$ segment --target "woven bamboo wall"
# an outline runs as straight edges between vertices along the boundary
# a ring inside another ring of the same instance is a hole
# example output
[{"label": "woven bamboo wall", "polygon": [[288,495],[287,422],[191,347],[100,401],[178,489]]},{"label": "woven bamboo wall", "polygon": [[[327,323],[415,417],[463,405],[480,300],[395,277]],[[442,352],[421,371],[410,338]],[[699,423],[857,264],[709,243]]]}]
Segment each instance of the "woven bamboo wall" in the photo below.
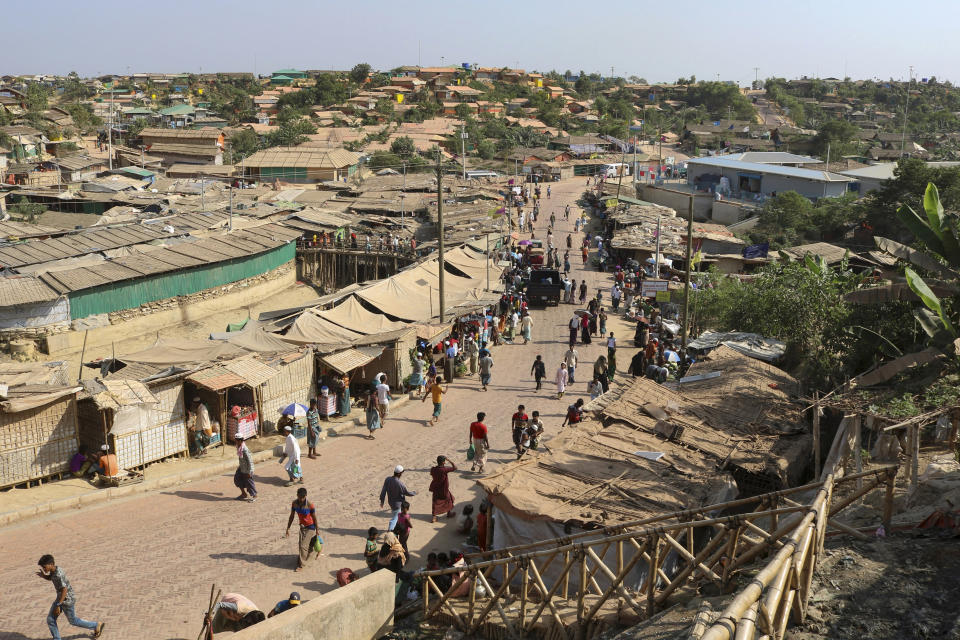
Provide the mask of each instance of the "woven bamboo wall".
[{"label": "woven bamboo wall", "polygon": [[151,393],[159,400],[152,413],[154,417],[153,424],[141,431],[114,436],[114,445],[120,468],[127,469],[141,466],[182,452],[187,449],[186,428],[184,410],[184,396],[182,380],[148,385]]},{"label": "woven bamboo wall", "polygon": [[69,470],[69,460],[77,450],[77,401],[74,395],[35,409],[17,413],[0,413],[0,488],[32,480],[40,479]]},{"label": "woven bamboo wall", "polygon": [[279,369],[280,373],[266,382],[262,388],[262,396],[263,416],[261,416],[261,424],[273,427],[279,418],[281,408],[295,401],[306,405],[315,394],[315,376],[313,356],[309,352],[301,358],[288,364],[277,363],[272,365]]}]

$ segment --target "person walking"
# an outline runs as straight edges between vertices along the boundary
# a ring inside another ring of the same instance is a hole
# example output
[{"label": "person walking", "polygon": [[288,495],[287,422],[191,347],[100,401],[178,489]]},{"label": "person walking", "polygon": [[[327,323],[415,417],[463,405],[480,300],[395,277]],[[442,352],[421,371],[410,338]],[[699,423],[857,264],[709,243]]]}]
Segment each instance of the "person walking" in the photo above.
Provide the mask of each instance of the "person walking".
[{"label": "person walking", "polygon": [[379,382],[376,386],[376,391],[378,410],[380,414],[380,423],[381,427],[385,427],[385,420],[388,411],[389,403],[392,399],[392,395],[390,393],[390,389],[386,382],[386,374],[381,374],[378,378]]},{"label": "person walking", "polygon": [[429,489],[432,495],[432,523],[437,522],[438,517],[444,514],[449,518],[455,517],[454,509],[455,501],[450,490],[448,474],[457,470],[455,464],[444,456],[440,454],[437,458],[437,464],[430,471],[432,480]]},{"label": "person walking", "polygon": [[237,453],[239,461],[238,467],[234,476],[234,483],[236,487],[240,489],[241,493],[236,499],[251,502],[256,501],[257,493],[255,483],[253,478],[254,466],[252,455],[249,449],[246,445],[242,433],[238,432],[234,435],[237,443]]},{"label": "person walking", "polygon": [[574,303],[574,300],[577,293],[577,282],[574,278],[571,283],[570,290],[566,302],[572,304]]},{"label": "person walking", "polygon": [[485,415],[483,411],[476,414],[477,420],[471,423],[469,432],[470,438],[470,443],[474,448],[474,456],[471,470],[482,474],[486,463],[487,450],[489,449],[488,430],[487,426],[483,422]]},{"label": "person walking", "polygon": [[599,327],[599,333],[601,337],[606,334],[606,325],[608,317],[606,313],[601,306],[597,314],[597,319]]},{"label": "person walking", "polygon": [[62,569],[56,565],[54,557],[49,554],[44,554],[37,563],[41,570],[36,573],[40,578],[50,581],[53,585],[57,594],[49,610],[46,620],[49,629],[54,640],[60,640],[57,618],[63,613],[69,622],[73,626],[94,631],[93,637],[97,639],[101,636],[105,623],[101,622],[86,621],[78,617],[75,612],[76,597],[71,584]]},{"label": "person walking", "polygon": [[522,435],[529,422],[529,416],[526,414],[524,405],[519,405],[516,412],[512,415],[511,420],[512,439],[517,452],[519,453],[521,449],[521,445]]},{"label": "person walking", "polygon": [[542,381],[545,376],[545,364],[542,359],[542,355],[537,355],[531,369],[531,375],[535,377],[536,386],[535,390],[538,391],[542,388]]},{"label": "person walking", "polygon": [[472,336],[467,336],[465,340],[464,350],[469,362],[469,371],[471,376],[477,374],[477,365],[479,354],[479,346]]},{"label": "person walking", "polygon": [[313,459],[317,458],[316,449],[321,431],[319,415],[317,408],[317,399],[311,399],[309,405],[309,409],[306,414],[307,428],[306,436],[308,448],[308,458]]},{"label": "person walking", "polygon": [[579,296],[579,301],[581,305],[584,305],[586,301],[588,289],[587,285],[586,280],[583,280],[580,285]]},{"label": "person walking", "polygon": [[376,393],[368,394],[365,410],[366,425],[368,429],[368,434],[365,439],[375,439],[374,432],[381,427],[379,410],[377,404]]},{"label": "person walking", "polygon": [[563,266],[563,273],[565,278],[567,277],[571,269],[571,265],[568,253],[564,255]]},{"label": "person walking", "polygon": [[594,316],[584,316],[580,318],[581,322],[581,340],[583,344],[591,344],[592,340],[590,330],[590,323]]},{"label": "person walking", "polygon": [[521,333],[524,340],[524,344],[528,344],[531,338],[533,323],[532,317],[530,316],[528,312],[524,311],[524,314],[520,321]]},{"label": "person walking", "polygon": [[569,220],[570,209],[570,205],[566,203],[564,211],[564,220]]},{"label": "person walking", "polygon": [[[434,426],[439,420],[442,409],[442,398],[443,394],[447,393],[447,387],[442,386],[442,378],[437,376],[430,390],[430,395],[432,399],[433,407],[432,417],[428,422],[429,426]],[[422,402],[425,402],[427,396],[423,395]]]},{"label": "person walking", "polygon": [[292,486],[295,482],[303,484],[303,478],[301,464],[301,453],[298,441],[292,432],[292,426],[288,424],[284,428],[286,435],[284,445],[284,449],[278,464],[283,464],[285,459],[290,459],[284,467],[288,474],[289,480],[284,486]]},{"label": "person walking", "polygon": [[556,397],[559,399],[563,397],[568,380],[568,371],[565,363],[561,362],[559,367],[556,373],[555,380],[557,387],[558,396]]},{"label": "person walking", "polygon": [[491,378],[491,372],[494,365],[494,362],[488,351],[484,356],[480,358],[478,364],[480,375],[480,380],[483,391],[487,391]]},{"label": "person walking", "polygon": [[568,384],[575,384],[575,373],[579,354],[572,344],[565,353],[563,359],[568,371]]},{"label": "person walking", "polygon": [[292,502],[284,537],[289,537],[290,529],[295,517],[299,519],[299,530],[298,557],[296,571],[301,571],[309,559],[311,554],[313,537],[318,533],[317,519],[314,505],[307,500],[307,489],[302,487],[297,490],[297,498]]},{"label": "person walking", "polygon": [[581,250],[583,264],[586,265],[587,263],[589,253],[587,247],[583,246]]},{"label": "person walking", "polygon": [[380,502],[381,508],[384,507],[385,501],[391,512],[391,517],[386,531],[393,531],[396,525],[404,498],[408,496],[412,497],[417,495],[417,492],[408,489],[401,479],[404,469],[403,465],[397,465],[394,469],[393,475],[386,478],[382,487],[380,494]]},{"label": "person walking", "polygon": [[611,289],[611,293],[612,305],[614,312],[618,311],[622,295],[622,291],[618,284],[614,284]]}]

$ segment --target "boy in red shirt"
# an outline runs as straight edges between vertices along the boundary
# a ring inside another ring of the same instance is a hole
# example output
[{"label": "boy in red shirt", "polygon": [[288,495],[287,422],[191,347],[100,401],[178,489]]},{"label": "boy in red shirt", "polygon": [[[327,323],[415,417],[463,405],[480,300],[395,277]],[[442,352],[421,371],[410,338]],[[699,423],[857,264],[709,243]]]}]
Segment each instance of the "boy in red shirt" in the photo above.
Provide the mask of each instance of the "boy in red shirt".
[{"label": "boy in red shirt", "polygon": [[475,453],[471,470],[482,473],[486,462],[486,453],[489,448],[488,433],[487,427],[483,422],[485,416],[485,412],[478,412],[476,421],[470,424],[470,443],[474,445]]}]

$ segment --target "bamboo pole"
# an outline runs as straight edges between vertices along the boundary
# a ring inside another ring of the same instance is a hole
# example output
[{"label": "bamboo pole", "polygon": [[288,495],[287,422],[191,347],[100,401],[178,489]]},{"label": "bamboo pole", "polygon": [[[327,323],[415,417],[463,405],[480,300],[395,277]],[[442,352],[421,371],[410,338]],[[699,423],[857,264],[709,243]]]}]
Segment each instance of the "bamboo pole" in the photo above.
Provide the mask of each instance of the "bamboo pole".
[{"label": "bamboo pole", "polygon": [[564,552],[564,560],[566,568],[563,572],[563,598],[564,600],[568,599],[569,587],[569,566],[572,561],[570,557],[570,551],[568,550]]},{"label": "bamboo pole", "polygon": [[[538,620],[544,608],[549,607],[554,619],[557,624],[557,628],[565,639],[567,636],[562,620],[555,606],[552,601],[553,596],[559,588],[561,582],[558,580],[550,590],[547,590],[542,578],[534,562],[531,559],[530,567],[533,577],[541,592],[542,596],[542,600],[527,626],[528,632]],[[569,571],[573,560],[569,560],[564,568],[564,572]]]},{"label": "bamboo pole", "polygon": [[889,535],[892,527],[892,518],[894,505],[895,487],[895,472],[889,475],[886,485],[884,501],[883,524],[886,531]]},{"label": "bamboo pole", "polygon": [[481,572],[478,576],[484,586],[492,595],[489,602],[481,610],[476,619],[466,631],[467,635],[474,633],[487,616],[493,607],[496,607],[506,628],[512,632],[513,626],[501,604],[501,596],[505,591],[509,583],[520,569],[518,564],[509,575],[509,578],[494,592],[491,586]]},{"label": "bamboo pole", "polygon": [[461,629],[466,629],[465,623],[461,617],[449,602],[447,602],[445,595],[431,579],[427,585],[432,588],[441,599],[435,607],[434,615],[440,605],[445,605],[458,624]]},{"label": "bamboo pole", "polygon": [[577,620],[582,622],[585,609],[584,599],[588,591],[587,579],[586,554],[582,544],[576,554],[579,558],[579,587],[577,597]]},{"label": "bamboo pole", "polygon": [[820,479],[821,469],[821,436],[820,413],[820,402],[819,391],[814,391],[814,398],[813,431],[813,441],[815,468],[815,477]]},{"label": "bamboo pole", "polygon": [[[699,552],[695,558],[697,562],[704,562],[707,566],[711,566],[720,559],[725,550],[723,543],[727,540],[727,535],[718,534]],[[674,590],[683,584],[694,568],[694,563],[689,563],[686,567],[677,574],[672,581],[667,584],[657,597],[658,604],[663,604]]]},{"label": "bamboo pole", "polygon": [[737,625],[735,640],[754,640],[756,629],[755,621],[757,616],[759,603],[755,602],[746,612]]},{"label": "bamboo pole", "polygon": [[646,583],[647,591],[647,616],[650,617],[655,613],[655,602],[657,575],[660,559],[660,540],[658,535],[654,534],[651,538],[652,551],[650,555],[649,569]]},{"label": "bamboo pole", "polygon": [[641,551],[636,552],[625,570],[621,569],[618,574],[614,574],[609,568],[602,564],[600,560],[592,550],[588,548],[585,552],[596,562],[600,564],[601,570],[611,581],[611,585],[601,594],[599,599],[586,615],[586,620],[591,620],[604,603],[615,590],[639,615],[643,615],[644,611],[640,604],[633,598],[621,584],[628,573],[642,557]]},{"label": "bamboo pole", "polygon": [[472,626],[476,597],[476,588],[478,579],[475,571],[470,571],[470,589],[468,599],[467,624]]},{"label": "bamboo pole", "polygon": [[663,533],[662,537],[669,545],[673,547],[682,558],[688,562],[694,563],[695,570],[705,577],[719,582],[722,579],[717,575],[708,567],[696,561],[695,557],[683,546],[671,536],[667,533]]},{"label": "bamboo pole", "polygon": [[528,597],[529,577],[529,567],[528,563],[524,561],[523,564],[523,573],[522,578],[520,599],[519,616],[519,628],[523,630],[525,619],[526,609]]},{"label": "bamboo pole", "polygon": [[426,586],[423,590],[423,614],[425,619],[429,617],[429,595],[430,591],[429,587],[429,583],[432,582],[432,577],[426,576],[424,578],[428,584]]},{"label": "bamboo pole", "polygon": [[876,479],[871,482],[865,487],[857,491],[831,506],[828,517],[832,517],[847,506],[853,503],[863,495],[870,492],[882,483],[881,479]]},{"label": "bamboo pole", "polygon": [[909,495],[913,496],[918,486],[919,464],[920,440],[920,423],[914,425],[912,429],[913,437],[912,441],[911,462],[910,492]]},{"label": "bamboo pole", "polygon": [[700,640],[707,629],[708,617],[713,608],[707,600],[704,600],[699,607],[694,619],[690,634],[691,640]]},{"label": "bamboo pole", "polygon": [[[733,600],[725,609],[720,619],[704,635],[702,640],[729,640],[731,636],[731,630],[749,607],[757,600],[779,571],[785,562],[789,560],[797,543],[799,530],[808,525],[813,521],[815,515],[814,511],[808,511],[785,544],[778,552],[772,561],[766,564],[754,578]],[[825,498],[825,491],[821,490],[818,494],[816,502]],[[828,483],[832,481],[832,476],[827,476]]]},{"label": "bamboo pole", "polygon": [[461,576],[453,583],[446,593],[441,592],[438,587],[435,589],[440,597],[440,599],[429,612],[425,617],[430,617],[436,614],[443,605],[447,603],[447,601],[450,597],[450,594],[455,592],[467,578],[469,574],[468,572],[463,572]]},{"label": "bamboo pole", "polygon": [[[863,471],[862,456],[862,420],[859,414],[854,419],[852,426],[854,430],[854,456],[856,472],[858,475]],[[856,489],[859,490],[862,488],[863,482],[862,478],[856,478]]]}]

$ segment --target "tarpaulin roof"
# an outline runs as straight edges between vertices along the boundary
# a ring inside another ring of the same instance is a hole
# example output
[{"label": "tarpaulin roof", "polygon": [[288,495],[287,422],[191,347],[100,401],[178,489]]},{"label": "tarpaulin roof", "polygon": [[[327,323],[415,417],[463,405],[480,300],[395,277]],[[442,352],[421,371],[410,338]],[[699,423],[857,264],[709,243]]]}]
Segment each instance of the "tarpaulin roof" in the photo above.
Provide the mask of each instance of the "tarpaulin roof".
[{"label": "tarpaulin roof", "polygon": [[80,386],[38,385],[24,385],[9,390],[6,399],[0,403],[0,409],[6,413],[17,413],[40,407],[73,396],[84,388]]},{"label": "tarpaulin roof", "polygon": [[784,355],[787,345],[782,341],[771,338],[767,338],[754,333],[738,332],[728,332],[706,331],[695,340],[691,341],[688,347],[699,350],[709,350],[724,345],[745,355],[768,362],[774,362]]},{"label": "tarpaulin roof", "polygon": [[368,311],[355,296],[351,296],[335,307],[328,310],[317,312],[318,316],[336,324],[356,332],[367,334],[379,333],[403,328],[408,325],[403,322],[389,320],[385,315]]},{"label": "tarpaulin roof", "polygon": [[370,346],[365,347],[351,348],[331,354],[323,356],[320,361],[339,373],[344,374],[367,364],[381,355],[384,351],[384,347]]},{"label": "tarpaulin roof", "polygon": [[225,342],[219,342],[207,340],[194,340],[160,339],[150,348],[117,358],[121,361],[165,365],[178,365],[188,363],[208,362],[243,355],[247,352],[239,347]]},{"label": "tarpaulin roof", "polygon": [[348,344],[363,334],[349,330],[325,319],[318,315],[318,312],[312,309],[308,309],[299,316],[284,336],[285,341],[300,344]]},{"label": "tarpaulin roof", "polygon": [[263,329],[264,323],[251,318],[247,321],[246,325],[242,330],[234,332],[220,332],[210,334],[210,339],[216,341],[222,341],[250,352],[263,353],[269,353],[284,352],[293,349],[294,345],[276,334],[268,332]]}]

